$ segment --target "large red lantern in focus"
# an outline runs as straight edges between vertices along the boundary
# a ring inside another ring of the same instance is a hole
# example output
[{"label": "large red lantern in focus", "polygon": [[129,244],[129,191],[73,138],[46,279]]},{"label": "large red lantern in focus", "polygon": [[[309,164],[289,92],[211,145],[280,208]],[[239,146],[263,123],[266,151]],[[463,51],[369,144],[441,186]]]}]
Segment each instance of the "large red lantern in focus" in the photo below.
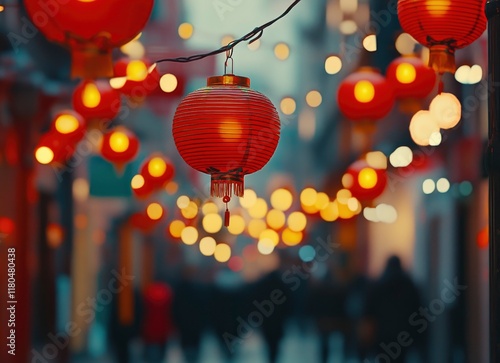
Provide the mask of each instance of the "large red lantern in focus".
[{"label": "large red lantern in focus", "polygon": [[24,0],[26,10],[34,24],[49,40],[68,46],[72,56],[72,65],[71,74],[72,78],[86,78],[109,77],[113,76],[112,49],[120,46],[132,40],[143,28],[149,18],[153,5],[153,0],[108,0],[104,2],[91,0],[69,1]]},{"label": "large red lantern in focus", "polygon": [[485,0],[455,0],[451,1],[435,0],[398,0],[398,17],[403,30],[411,35],[420,43],[428,47],[430,51],[429,66],[439,73],[449,72],[454,73],[456,69],[454,57],[455,50],[462,48],[470,44],[480,36],[486,30]]},{"label": "large red lantern in focus", "polygon": [[117,166],[118,170],[122,169],[123,165],[131,161],[136,156],[139,149],[139,142],[136,136],[131,131],[124,127],[119,126],[104,134],[101,146],[101,154],[103,158],[109,161]]},{"label": "large red lantern in focus", "polygon": [[[183,99],[176,111],[173,120],[173,136],[178,151],[187,164],[199,171],[211,175],[211,196],[220,197],[227,203],[233,194],[243,197],[244,187],[244,176],[260,170],[271,158],[278,144],[280,132],[280,122],[277,111],[269,99],[262,94],[250,88],[250,78],[231,75],[209,77],[206,87],[196,90]],[[228,223],[228,216],[226,212],[226,226]]]},{"label": "large red lantern in focus", "polygon": [[379,72],[372,68],[368,67],[362,67],[357,71],[347,76],[340,84],[338,89],[337,98],[340,111],[348,118],[353,121],[374,121],[385,117],[391,110],[395,101],[393,88]]},{"label": "large red lantern in focus", "polygon": [[400,99],[400,107],[402,111],[406,112],[414,113],[422,109],[420,100],[428,96],[435,86],[437,77],[435,71],[425,65],[421,59],[413,55],[409,55],[395,58],[389,65],[386,72],[386,78],[393,88],[396,99]]},{"label": "large red lantern in focus", "polygon": [[74,110],[83,116],[88,122],[103,121],[107,121],[111,120],[117,116],[121,107],[121,97],[119,92],[111,87],[108,80],[98,80],[94,81],[90,80],[84,80],[74,90],[72,98],[72,102]]},{"label": "large red lantern in focus", "polygon": [[365,159],[360,159],[349,166],[342,179],[343,186],[347,189],[350,190],[353,196],[361,201],[371,200],[381,195],[385,189],[387,184],[387,174],[385,169],[372,167]]}]

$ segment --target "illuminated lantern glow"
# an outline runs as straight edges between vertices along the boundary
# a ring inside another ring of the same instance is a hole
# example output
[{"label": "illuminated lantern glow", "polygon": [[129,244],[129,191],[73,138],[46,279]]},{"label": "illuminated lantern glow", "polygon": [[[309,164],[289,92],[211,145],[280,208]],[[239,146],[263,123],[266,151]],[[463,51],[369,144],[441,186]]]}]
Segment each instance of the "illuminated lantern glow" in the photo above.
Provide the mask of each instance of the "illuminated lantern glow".
[{"label": "illuminated lantern glow", "polygon": [[[342,179],[343,180],[349,180],[349,184],[344,186],[351,192],[352,196],[361,201],[366,201],[374,199],[381,195],[385,189],[387,184],[387,174],[385,169],[382,169],[371,167],[365,159],[361,159],[356,161],[347,168],[346,175],[350,176]],[[338,215],[338,209],[339,203],[332,207],[335,209],[335,219]],[[348,200],[345,201],[342,199],[343,204],[347,205]]]},{"label": "illuminated lantern glow", "polygon": [[452,128],[458,124],[461,118],[461,103],[454,94],[442,92],[435,97],[431,102],[429,107],[429,111],[431,115],[436,121],[440,128],[444,129],[448,129]]},{"label": "illuminated lantern glow", "polygon": [[131,181],[131,185],[132,191],[135,197],[142,199],[146,198],[153,193],[154,189],[152,185],[151,184],[146,182],[145,178],[140,174],[138,174],[133,177]]},{"label": "illuminated lantern glow", "polygon": [[175,172],[174,166],[172,162],[166,157],[157,153],[146,159],[141,167],[140,171],[140,175],[142,175],[145,181],[145,184],[149,185],[153,189],[159,189],[163,187],[170,181],[173,179]]},{"label": "illuminated lantern glow", "polygon": [[157,69],[156,65],[152,65],[148,60],[140,59],[121,58],[114,64],[114,78],[110,82],[111,86],[124,95],[138,99],[142,99],[149,94],[155,91],[158,87],[160,79],[160,75]]},{"label": "illuminated lantern glow", "polygon": [[431,115],[430,111],[425,110],[421,110],[416,113],[412,118],[410,122],[409,128],[410,134],[414,142],[418,145],[422,146],[435,145],[433,139],[437,137],[438,133],[440,136],[440,128],[438,123],[436,119]]},{"label": "illuminated lantern glow", "polygon": [[72,110],[64,110],[57,113],[53,118],[51,126],[53,131],[54,132],[60,135],[60,137],[73,143],[80,141],[84,137],[86,128],[86,122],[84,118],[78,113]]},{"label": "illuminated lantern glow", "polygon": [[107,0],[104,5],[101,1],[67,1],[56,3],[52,7],[48,1],[25,0],[24,4],[27,12],[33,23],[49,40],[64,45],[70,49],[72,59],[71,78],[84,78],[113,77],[112,50],[132,40],[142,30],[149,18],[153,5],[153,0]]},{"label": "illuminated lantern glow", "polygon": [[[251,89],[249,78],[231,75],[209,77],[206,87],[194,91],[182,100],[175,113],[173,120],[173,135],[176,146],[184,161],[196,170],[211,175],[210,195],[222,198],[226,204],[233,194],[242,198],[244,191],[244,176],[260,170],[271,158],[278,144],[280,132],[280,122],[277,111],[269,99],[262,94]],[[229,216],[226,208],[225,226],[229,224]]]},{"label": "illuminated lantern glow", "polygon": [[386,72],[386,79],[392,85],[396,99],[400,100],[400,108],[402,112],[414,113],[421,109],[421,103],[419,100],[428,96],[435,87],[437,77],[434,70],[426,66],[420,58],[408,55],[396,58],[389,65]]},{"label": "illuminated lantern glow", "polygon": [[73,109],[88,121],[95,120],[99,121],[103,120],[107,121],[111,120],[117,116],[120,110],[121,104],[121,100],[120,93],[116,90],[112,88],[108,81],[104,80],[99,80],[95,81],[85,80],[80,83],[74,90],[72,100]]},{"label": "illuminated lantern glow", "polygon": [[34,156],[38,163],[45,165],[61,165],[70,159],[76,149],[76,145],[62,135],[54,131],[50,131],[42,135],[35,149]]},{"label": "illuminated lantern glow", "polygon": [[136,156],[139,149],[139,142],[136,136],[129,130],[121,126],[119,126],[112,130],[111,130],[104,134],[101,146],[101,154],[103,158],[115,164],[120,168],[125,164],[132,160]]},{"label": "illuminated lantern glow", "polygon": [[485,0],[455,0],[451,1],[439,0],[398,0],[398,17],[403,30],[423,45],[429,48],[430,52],[429,61],[429,66],[439,73],[449,72],[454,73],[456,69],[454,55],[456,50],[464,47],[470,44],[480,36],[486,29]]},{"label": "illuminated lantern glow", "polygon": [[391,110],[394,104],[395,98],[393,88],[389,82],[380,73],[373,69],[368,67],[362,67],[357,71],[347,76],[340,84],[338,89],[337,98],[339,108],[344,115],[349,119],[353,121],[373,121],[384,118]]}]

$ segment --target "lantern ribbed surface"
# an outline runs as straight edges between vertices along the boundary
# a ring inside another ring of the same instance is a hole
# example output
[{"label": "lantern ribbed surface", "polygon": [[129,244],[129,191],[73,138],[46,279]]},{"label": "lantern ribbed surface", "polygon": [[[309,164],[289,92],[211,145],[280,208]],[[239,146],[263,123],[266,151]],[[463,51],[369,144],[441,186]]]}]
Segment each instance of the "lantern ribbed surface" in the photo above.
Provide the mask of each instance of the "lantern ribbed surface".
[{"label": "lantern ribbed surface", "polygon": [[277,111],[269,99],[262,94],[249,88],[250,82],[248,78],[230,75],[208,78],[207,86],[191,93],[182,100],[175,113],[173,121],[173,135],[176,146],[184,161],[196,170],[211,175],[211,195],[219,197],[243,196],[244,186],[244,176],[260,170],[271,158],[278,144],[280,132],[280,122]]},{"label": "lantern ribbed surface", "polygon": [[445,71],[454,72],[455,68],[453,57],[455,50],[462,48],[470,44],[480,36],[486,30],[485,0],[398,0],[398,17],[403,30],[411,35],[420,43],[430,48],[430,56],[429,65],[441,73]]}]

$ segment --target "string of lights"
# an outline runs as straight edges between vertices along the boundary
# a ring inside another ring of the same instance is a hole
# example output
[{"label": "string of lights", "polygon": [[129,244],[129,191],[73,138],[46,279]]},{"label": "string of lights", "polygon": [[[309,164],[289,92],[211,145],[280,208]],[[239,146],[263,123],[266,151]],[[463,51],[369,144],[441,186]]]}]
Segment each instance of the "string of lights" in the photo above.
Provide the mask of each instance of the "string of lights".
[{"label": "string of lights", "polygon": [[226,45],[207,53],[197,54],[185,57],[169,58],[160,59],[155,61],[155,63],[168,62],[173,62],[184,63],[201,60],[207,57],[212,56],[226,52],[230,55],[234,47],[240,43],[246,41],[250,44],[261,38],[265,29],[269,27],[279,20],[286,16],[296,5],[303,0],[295,0],[281,15],[270,21],[262,25],[255,28],[243,36],[230,42]]}]

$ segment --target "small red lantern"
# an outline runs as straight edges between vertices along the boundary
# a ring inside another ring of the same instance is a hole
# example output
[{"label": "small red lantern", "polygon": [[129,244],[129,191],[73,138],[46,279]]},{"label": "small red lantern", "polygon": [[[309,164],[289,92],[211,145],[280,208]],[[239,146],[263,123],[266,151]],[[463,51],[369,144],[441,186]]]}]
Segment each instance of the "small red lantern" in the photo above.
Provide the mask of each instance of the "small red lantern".
[{"label": "small red lantern", "polygon": [[153,0],[107,0],[104,4],[100,1],[89,0],[71,1],[57,1],[23,0],[27,12],[33,22],[49,40],[63,44],[70,48],[72,57],[72,65],[71,74],[72,78],[86,78],[113,77],[112,49],[120,46],[132,40],[144,27],[150,15],[153,5]]},{"label": "small red lantern", "polygon": [[131,186],[134,196],[140,199],[144,199],[146,198],[153,193],[154,189],[152,185],[146,182],[145,178],[140,174],[136,174],[132,179],[131,182]]},{"label": "small red lantern", "polygon": [[337,99],[340,110],[346,117],[353,121],[372,121],[380,119],[386,116],[391,110],[394,104],[394,92],[392,87],[380,73],[372,68],[368,67],[362,67],[357,71],[349,75],[340,83],[337,95]]},{"label": "small red lantern", "polygon": [[121,104],[121,100],[120,93],[111,87],[111,86],[107,80],[100,80],[92,81],[84,80],[74,90],[72,101],[74,110],[83,116],[88,121],[107,121],[111,120],[117,116],[120,110]]},{"label": "small red lantern", "polygon": [[118,169],[122,169],[123,165],[131,161],[136,156],[139,149],[139,142],[136,136],[129,130],[124,127],[120,126],[104,134],[101,147],[101,155],[107,160],[117,165]]},{"label": "small red lantern", "polygon": [[430,51],[429,66],[441,74],[445,72],[454,73],[456,69],[454,57],[455,50],[462,48],[470,44],[480,36],[486,30],[485,0],[456,0],[452,1],[434,0],[398,0],[398,17],[404,31],[410,34],[420,43],[428,47]]},{"label": "small red lantern", "polygon": [[[211,195],[222,198],[227,203],[232,195],[243,196],[244,188],[244,176],[260,170],[271,158],[278,144],[280,131],[280,122],[277,111],[269,99],[259,92],[250,89],[250,78],[231,75],[208,77],[207,86],[191,93],[182,100],[175,113],[173,121],[173,136],[178,151],[187,164],[197,170],[211,175]],[[226,226],[229,217],[226,212]]]},{"label": "small red lantern", "polygon": [[72,110],[62,110],[56,114],[53,118],[51,126],[52,131],[59,135],[61,139],[67,140],[67,142],[73,144],[78,142],[84,137],[86,129],[86,123],[84,118],[78,113]]},{"label": "small red lantern", "polygon": [[54,131],[49,131],[41,137],[35,149],[35,158],[40,164],[47,165],[53,165],[62,164],[71,158],[75,150],[75,144]]},{"label": "small red lantern", "polygon": [[420,99],[427,97],[434,88],[436,83],[436,74],[434,70],[424,65],[423,61],[419,58],[415,56],[404,56],[394,59],[389,65],[386,72],[386,78],[393,88],[396,99],[400,100],[400,109],[405,112],[414,113],[422,109]]},{"label": "small red lantern", "polygon": [[350,165],[342,179],[343,186],[347,189],[350,190],[353,196],[361,201],[371,200],[381,195],[385,189],[387,182],[387,174],[385,169],[376,168],[369,165],[369,163],[364,159],[360,159]]},{"label": "small red lantern", "polygon": [[153,190],[161,188],[173,178],[175,172],[174,167],[171,161],[166,157],[162,155],[156,154],[150,157],[145,161],[140,170],[140,174],[144,178],[145,184],[151,186]]},{"label": "small red lantern", "polygon": [[110,82],[112,87],[125,95],[137,99],[143,99],[143,98],[157,89],[159,84],[160,75],[155,64],[152,66],[150,62],[146,60],[136,59],[131,59],[125,57],[117,61],[114,66],[114,77]]}]

